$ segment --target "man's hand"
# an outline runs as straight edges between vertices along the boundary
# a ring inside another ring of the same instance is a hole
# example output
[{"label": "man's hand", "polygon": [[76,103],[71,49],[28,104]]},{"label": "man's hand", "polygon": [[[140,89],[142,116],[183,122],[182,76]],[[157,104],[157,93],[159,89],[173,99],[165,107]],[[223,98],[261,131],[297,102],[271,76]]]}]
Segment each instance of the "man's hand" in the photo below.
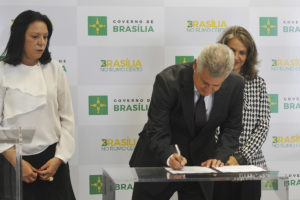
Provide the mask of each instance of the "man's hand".
[{"label": "man's hand", "polygon": [[201,163],[201,166],[208,167],[213,167],[211,168],[220,167],[224,166],[224,163],[220,160],[214,159],[210,159],[206,161]]},{"label": "man's hand", "polygon": [[230,156],[226,163],[226,165],[239,165],[239,164],[235,157],[234,156]]},{"label": "man's hand", "polygon": [[169,163],[170,167],[175,170],[179,170],[182,169],[187,162],[186,158],[176,153],[174,153],[170,158]]},{"label": "man's hand", "polygon": [[49,178],[54,176],[57,170],[62,162],[59,158],[57,158],[55,157],[51,159],[42,166],[38,171],[39,175],[41,180],[49,180]]},{"label": "man's hand", "polygon": [[36,181],[37,177],[37,169],[34,168],[31,164],[24,160],[22,160],[22,180],[27,183],[31,183],[35,181]]}]

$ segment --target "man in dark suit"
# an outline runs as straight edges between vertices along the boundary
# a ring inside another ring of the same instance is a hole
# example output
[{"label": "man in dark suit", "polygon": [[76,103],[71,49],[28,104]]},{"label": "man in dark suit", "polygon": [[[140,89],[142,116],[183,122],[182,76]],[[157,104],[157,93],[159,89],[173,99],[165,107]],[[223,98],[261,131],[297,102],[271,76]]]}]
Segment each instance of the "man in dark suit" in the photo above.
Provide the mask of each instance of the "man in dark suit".
[{"label": "man in dark suit", "polygon": [[[244,84],[242,78],[238,75],[231,72],[233,67],[234,61],[233,53],[226,45],[218,44],[213,44],[204,47],[197,59],[192,63],[170,66],[157,75],[154,85],[150,106],[148,113],[148,120],[139,136],[140,137],[130,160],[130,167],[152,167],[169,166],[174,169],[180,169],[185,165],[193,166],[194,165],[212,167],[222,166],[223,164],[238,146],[238,140],[242,125],[242,115],[243,93]],[[211,198],[212,185],[208,183],[179,183],[135,183],[132,200],[168,200],[176,190],[180,200],[207,200]],[[220,127],[221,133],[220,140],[216,144],[215,134],[216,127]],[[175,144],[177,144],[182,154],[176,152]],[[201,99],[201,103],[197,106]]]}]

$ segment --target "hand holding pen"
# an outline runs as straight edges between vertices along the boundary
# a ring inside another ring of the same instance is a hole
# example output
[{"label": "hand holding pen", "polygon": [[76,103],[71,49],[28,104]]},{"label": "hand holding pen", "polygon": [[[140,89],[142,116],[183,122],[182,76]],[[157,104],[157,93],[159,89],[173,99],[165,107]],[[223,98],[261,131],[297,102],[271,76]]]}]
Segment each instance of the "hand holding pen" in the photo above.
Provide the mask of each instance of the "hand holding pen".
[{"label": "hand holding pen", "polygon": [[182,156],[179,148],[177,144],[175,144],[175,148],[177,153],[174,153],[171,157],[169,163],[170,167],[175,170],[179,170],[182,169],[187,162],[186,158]]}]

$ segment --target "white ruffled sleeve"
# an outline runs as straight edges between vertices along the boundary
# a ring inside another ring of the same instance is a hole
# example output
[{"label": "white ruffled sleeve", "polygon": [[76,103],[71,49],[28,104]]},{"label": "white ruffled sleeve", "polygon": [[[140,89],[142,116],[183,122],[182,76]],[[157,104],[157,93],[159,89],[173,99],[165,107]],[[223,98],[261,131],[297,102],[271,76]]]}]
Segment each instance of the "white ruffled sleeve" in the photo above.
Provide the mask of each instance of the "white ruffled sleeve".
[{"label": "white ruffled sleeve", "polygon": [[65,73],[62,68],[63,67],[58,67],[58,92],[57,96],[58,100],[58,112],[61,125],[61,130],[60,137],[58,143],[56,147],[56,152],[55,157],[57,157],[61,159],[64,163],[68,162],[71,158],[74,152],[75,147],[74,132],[74,116],[72,104],[72,101],[69,88],[65,74]]},{"label": "white ruffled sleeve", "polygon": [[[3,127],[3,112],[4,102],[5,92],[5,88],[3,88],[3,85],[1,79],[2,81],[1,75],[0,73],[0,129],[4,128]],[[1,153],[5,151],[11,147],[12,146],[14,145],[0,143],[0,153]],[[0,132],[0,140],[2,140],[6,139],[6,136]]]}]

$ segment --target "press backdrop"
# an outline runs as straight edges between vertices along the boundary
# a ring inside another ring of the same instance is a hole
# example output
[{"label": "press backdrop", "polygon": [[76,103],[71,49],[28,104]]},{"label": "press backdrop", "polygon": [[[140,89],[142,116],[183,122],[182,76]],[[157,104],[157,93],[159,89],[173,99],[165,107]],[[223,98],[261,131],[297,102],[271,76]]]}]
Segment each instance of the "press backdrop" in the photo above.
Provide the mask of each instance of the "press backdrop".
[{"label": "press backdrop", "polygon": [[[257,44],[259,55],[259,75],[266,79],[271,109],[271,120],[269,133],[263,148],[269,168],[276,169],[290,177],[290,199],[299,199],[300,175],[300,122],[300,7],[300,1],[285,0],[150,0],[21,0],[0,0],[0,50],[3,51],[9,36],[9,29],[15,17],[21,12],[27,9],[33,9],[49,16],[54,27],[50,48],[53,58],[59,61],[65,69],[71,90],[76,120],[76,151],[70,163],[72,180],[77,199],[82,200],[102,200],[102,167],[117,165],[128,166],[128,162],[138,138],[138,134],[147,119],[147,113],[155,75],[169,65],[191,61],[198,55],[204,45],[216,42],[223,30],[232,25],[244,26],[251,32]],[[117,183],[116,188],[122,200],[130,199],[134,183]],[[277,199],[269,192],[277,189],[276,182],[264,182],[262,186],[264,199]]]}]

